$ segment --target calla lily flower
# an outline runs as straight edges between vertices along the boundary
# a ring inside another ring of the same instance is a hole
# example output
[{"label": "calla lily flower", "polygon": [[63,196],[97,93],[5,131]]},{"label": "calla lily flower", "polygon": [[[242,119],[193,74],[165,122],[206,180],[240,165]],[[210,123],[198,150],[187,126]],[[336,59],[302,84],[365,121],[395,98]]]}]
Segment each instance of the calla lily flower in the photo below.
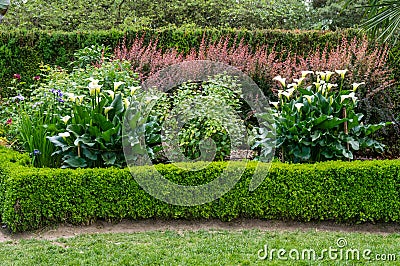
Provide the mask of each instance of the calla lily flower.
[{"label": "calla lily flower", "polygon": [[112,100],[114,100],[115,94],[115,92],[110,90],[106,90],[106,91],[110,96]]},{"label": "calla lily flower", "polygon": [[123,102],[124,100],[124,105],[125,109],[129,109],[128,108],[130,104],[129,100],[127,98],[124,98]]},{"label": "calla lily flower", "polygon": [[74,93],[65,93],[65,94],[68,98],[69,101],[74,102],[76,99],[76,95],[75,97]]},{"label": "calla lily flower", "polygon": [[362,83],[355,83],[351,84],[353,85],[353,92],[355,92],[360,85],[365,85],[365,82],[360,82]]},{"label": "calla lily flower", "polygon": [[107,115],[109,111],[113,109],[115,107],[110,107],[112,106],[108,107],[104,107],[105,110],[104,111],[105,114]]},{"label": "calla lily flower", "polygon": [[312,71],[302,71],[302,78],[304,78],[309,74],[314,74],[314,72]]},{"label": "calla lily flower", "polygon": [[114,91],[115,91],[123,84],[125,84],[125,82],[114,82]]},{"label": "calla lily flower", "polygon": [[288,88],[293,88],[295,91],[298,87],[298,84],[296,83],[292,83],[288,85]]},{"label": "calla lily flower", "polygon": [[57,134],[64,139],[68,137],[70,137],[70,133],[69,132],[66,132],[62,133]]},{"label": "calla lily flower", "polygon": [[61,119],[66,125],[67,123],[71,117],[72,116],[67,115],[61,118],[63,119]]},{"label": "calla lily flower", "polygon": [[321,83],[319,82],[313,82],[313,83],[315,86],[318,92],[320,91],[320,89]]},{"label": "calla lily flower", "polygon": [[280,75],[273,78],[273,80],[275,80],[281,83],[284,88],[286,85],[286,78],[282,78]]},{"label": "calla lily flower", "polygon": [[326,79],[326,73],[325,72],[317,71],[316,73],[320,78],[320,79],[325,81]]},{"label": "calla lily flower", "polygon": [[337,86],[339,85],[335,84],[328,83],[327,86],[328,92],[331,91],[332,88],[335,87],[339,87]]},{"label": "calla lily flower", "polygon": [[297,86],[300,86],[305,78],[306,77],[302,77],[299,79],[293,79],[293,81],[297,83]]},{"label": "calla lily flower", "polygon": [[342,95],[341,98],[341,103],[346,99],[352,99],[353,101],[353,103],[355,103],[357,99],[357,97],[356,97],[354,92],[349,93],[351,94],[346,95]]},{"label": "calla lily flower", "polygon": [[141,86],[137,86],[135,87],[132,86],[128,88],[130,88],[130,94],[132,97],[135,93],[137,89],[138,90],[140,87]]},{"label": "calla lily flower", "polygon": [[313,96],[308,95],[304,95],[304,99],[305,97],[310,105],[313,99]]},{"label": "calla lily flower", "polygon": [[297,109],[299,113],[300,111],[300,109],[305,105],[302,103],[296,103],[295,106]]},{"label": "calla lily flower", "polygon": [[277,109],[279,108],[279,102],[268,102],[271,104]]},{"label": "calla lily flower", "polygon": [[90,81],[91,79],[91,81],[88,86],[90,95],[91,96],[95,95],[96,93],[99,94],[100,92],[101,87],[103,86],[98,84],[99,80],[93,79],[94,78],[89,78]]},{"label": "calla lily flower", "polygon": [[335,73],[331,71],[327,71],[325,72],[326,74],[326,80],[328,83],[330,79],[332,75],[333,74]]},{"label": "calla lily flower", "polygon": [[82,103],[85,96],[83,95],[79,95],[81,96],[76,96],[76,101],[77,99],[76,103],[77,101],[80,105]]},{"label": "calla lily flower", "polygon": [[345,75],[348,70],[349,69],[344,69],[346,70],[335,70],[336,73],[340,75],[343,80],[345,76]]}]

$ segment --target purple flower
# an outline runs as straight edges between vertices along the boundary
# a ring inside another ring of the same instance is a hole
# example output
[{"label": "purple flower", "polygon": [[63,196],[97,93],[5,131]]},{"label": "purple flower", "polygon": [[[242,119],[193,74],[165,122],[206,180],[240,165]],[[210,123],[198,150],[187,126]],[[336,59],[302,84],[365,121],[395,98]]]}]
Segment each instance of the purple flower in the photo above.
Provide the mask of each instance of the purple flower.
[{"label": "purple flower", "polygon": [[64,100],[61,98],[60,98],[57,100],[61,103],[64,103]]},{"label": "purple flower", "polygon": [[25,99],[24,96],[23,96],[20,94],[16,96],[15,95],[14,100],[24,101],[23,100]]},{"label": "purple flower", "polygon": [[15,74],[13,75],[14,79],[20,80],[21,79],[21,75],[19,74]]},{"label": "purple flower", "polygon": [[35,149],[34,148],[33,155],[36,156],[41,154],[41,152],[39,150]]}]

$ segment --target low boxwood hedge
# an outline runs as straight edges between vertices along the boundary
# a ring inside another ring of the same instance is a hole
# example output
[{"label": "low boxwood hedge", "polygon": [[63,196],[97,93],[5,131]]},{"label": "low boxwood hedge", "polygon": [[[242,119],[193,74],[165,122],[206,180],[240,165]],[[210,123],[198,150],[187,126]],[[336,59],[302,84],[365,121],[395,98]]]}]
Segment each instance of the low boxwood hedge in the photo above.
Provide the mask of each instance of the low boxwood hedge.
[{"label": "low boxwood hedge", "polygon": [[[292,164],[274,163],[264,181],[256,190],[250,192],[248,188],[255,167],[255,163],[249,163],[241,179],[232,190],[219,199],[199,206],[187,207],[170,205],[152,197],[140,187],[128,169],[80,169],[76,170],[62,169],[40,169],[27,166],[28,157],[0,148],[0,179],[1,214],[2,222],[13,232],[37,229],[43,226],[65,222],[76,224],[89,224],[98,219],[117,221],[124,218],[134,219],[153,218],[171,219],[178,218],[190,219],[207,218],[217,218],[223,220],[230,220],[238,217],[305,221],[316,220],[331,220],[336,222],[353,223],[371,221],[400,221],[400,160],[382,161],[328,162],[313,164]],[[227,164],[215,162],[207,168],[197,172],[183,171],[172,165],[158,165],[157,169],[168,178],[183,184],[192,185],[205,183],[218,176]],[[135,174],[150,174],[147,167],[135,168]],[[242,162],[235,162],[232,167],[239,166]]]}]

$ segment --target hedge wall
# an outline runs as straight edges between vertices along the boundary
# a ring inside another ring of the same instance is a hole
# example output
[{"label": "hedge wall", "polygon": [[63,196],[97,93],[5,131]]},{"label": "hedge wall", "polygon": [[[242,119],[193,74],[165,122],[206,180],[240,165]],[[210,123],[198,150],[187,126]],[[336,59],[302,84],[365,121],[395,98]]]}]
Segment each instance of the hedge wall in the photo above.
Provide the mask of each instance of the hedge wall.
[{"label": "hedge wall", "polygon": [[[205,218],[217,218],[223,220],[228,220],[240,217],[307,221],[314,220],[331,220],[337,222],[400,221],[400,161],[329,162],[309,165],[294,165],[274,163],[264,182],[252,193],[248,189],[254,164],[249,164],[243,176],[233,189],[221,198],[210,203],[199,206],[189,207],[173,206],[160,201],[149,195],[140,187],[127,169],[80,169],[76,170],[54,169],[38,169],[25,166],[26,158],[14,154],[3,156],[4,150],[1,150],[1,178],[0,195],[2,200],[1,213],[2,222],[13,232],[36,229],[47,225],[65,222],[76,224],[88,224],[98,219],[117,221],[124,218],[134,219],[151,218],[173,219],[178,218],[192,219]],[[171,165],[159,165],[157,169],[173,180],[184,180],[185,184],[194,184],[204,183],[217,176],[225,168],[225,163],[213,163],[210,167],[194,174],[179,170]],[[135,170],[136,174],[147,174],[146,166]],[[235,166],[242,164],[238,161]]]},{"label": "hedge wall", "polygon": [[323,47],[327,44],[335,45],[345,36],[350,39],[361,34],[353,30],[335,32],[313,31],[259,30],[255,31],[227,29],[204,29],[190,27],[170,28],[154,30],[134,30],[116,31],[116,30],[88,32],[26,31],[22,30],[6,31],[0,32],[0,95],[5,95],[14,73],[20,73],[23,81],[32,84],[32,77],[38,74],[38,67],[41,62],[52,65],[57,65],[68,68],[70,63],[73,59],[73,53],[78,49],[94,44],[103,44],[114,47],[126,37],[127,43],[138,36],[145,36],[145,44],[152,39],[158,39],[158,45],[163,48],[176,48],[181,51],[188,52],[191,48],[199,46],[203,36],[210,40],[217,40],[224,36],[236,36],[239,40],[243,38],[246,43],[254,47],[257,45],[268,44],[272,47],[275,43],[275,50],[287,50],[299,54],[306,54],[318,47]]}]

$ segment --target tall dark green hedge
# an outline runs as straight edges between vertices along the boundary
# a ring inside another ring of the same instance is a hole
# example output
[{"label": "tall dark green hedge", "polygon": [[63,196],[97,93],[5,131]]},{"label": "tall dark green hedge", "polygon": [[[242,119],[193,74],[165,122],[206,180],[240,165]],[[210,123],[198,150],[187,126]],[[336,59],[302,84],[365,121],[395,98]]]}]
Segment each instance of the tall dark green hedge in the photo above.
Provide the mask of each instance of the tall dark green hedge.
[{"label": "tall dark green hedge", "polygon": [[73,55],[76,50],[94,44],[103,44],[113,48],[125,39],[128,44],[135,38],[144,36],[146,44],[151,40],[158,39],[158,45],[165,49],[176,48],[180,51],[188,52],[192,48],[198,47],[204,35],[209,40],[217,40],[224,36],[232,36],[232,42],[236,35],[238,40],[243,38],[245,42],[253,47],[264,44],[275,45],[275,49],[279,51],[290,51],[294,53],[306,55],[317,47],[332,46],[336,45],[344,36],[351,39],[360,34],[355,31],[324,32],[320,31],[298,31],[264,30],[251,31],[247,30],[221,29],[204,29],[188,27],[169,28],[154,30],[132,30],[118,31],[114,30],[81,32],[35,31],[16,30],[0,32],[0,96],[7,96],[10,92],[8,88],[15,73],[21,74],[22,80],[29,84],[33,83],[32,78],[39,73],[39,66],[41,62],[52,65],[58,65],[65,68],[69,68],[69,63],[74,59]]},{"label": "tall dark green hedge", "polygon": [[[250,163],[242,177],[233,189],[219,199],[203,205],[191,207],[172,206],[152,197],[141,188],[127,169],[80,169],[76,170],[54,169],[40,169],[24,166],[26,159],[13,154],[1,157],[0,172],[1,220],[13,232],[36,229],[48,225],[66,222],[76,224],[88,224],[98,219],[117,221],[124,218],[133,219],[154,218],[169,219],[182,218],[187,219],[214,218],[228,220],[240,217],[253,218],[308,221],[331,220],[337,222],[354,223],[371,221],[400,222],[400,161],[330,162],[306,165],[274,163],[263,183],[253,193],[248,190],[255,164]],[[198,172],[183,171],[171,165],[158,165],[157,169],[169,179],[187,185],[193,185],[205,183],[218,176],[227,164],[213,162],[209,167]],[[135,175],[148,175],[149,171],[144,167],[135,168]],[[240,166],[241,162],[233,163],[233,168]]]}]

